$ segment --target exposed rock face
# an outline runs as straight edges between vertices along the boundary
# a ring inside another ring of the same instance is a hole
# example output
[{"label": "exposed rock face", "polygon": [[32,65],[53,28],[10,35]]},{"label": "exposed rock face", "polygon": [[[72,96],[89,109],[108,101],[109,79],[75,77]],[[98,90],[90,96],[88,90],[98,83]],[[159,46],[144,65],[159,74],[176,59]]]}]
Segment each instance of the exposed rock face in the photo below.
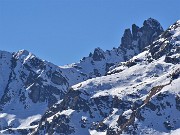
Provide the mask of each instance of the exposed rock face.
[{"label": "exposed rock face", "polygon": [[173,34],[179,31],[180,29],[180,21],[178,21],[175,23],[160,36],[159,39],[150,46],[150,51],[153,58],[157,59],[163,56],[164,55],[166,56],[165,61],[165,62],[170,63],[176,64],[180,63],[180,56],[178,55],[179,56],[173,55],[178,53],[180,53],[180,49],[179,42],[180,38],[179,34]]},{"label": "exposed rock face", "polygon": [[132,32],[133,40],[137,40],[138,36],[138,32],[140,28],[135,24],[133,24],[132,27]]},{"label": "exposed rock face", "polygon": [[152,43],[163,31],[163,29],[158,21],[154,20],[156,19],[149,18],[149,19],[144,21],[143,26],[145,26],[141,28],[140,31],[141,32],[143,33],[139,41],[140,45],[140,50],[144,49],[145,47],[149,45],[149,43]]},{"label": "exposed rock face", "polygon": [[61,85],[66,85],[67,83],[67,79],[66,81],[65,77],[62,76],[60,72],[55,71],[52,75],[51,80],[54,84]]},{"label": "exposed rock face", "polygon": [[[149,19],[144,21],[143,25],[144,26],[140,28],[134,24],[132,26],[132,34],[130,29],[126,29],[123,36],[121,40],[121,44],[122,48],[133,49],[131,48],[135,49],[137,48],[139,52],[142,52],[142,50],[153,42],[163,31],[163,29],[159,22],[157,20],[150,18]],[[136,46],[136,47],[133,46],[137,45]]]},{"label": "exposed rock face", "polygon": [[105,59],[104,52],[102,49],[98,48],[97,47],[94,51],[93,55],[92,56],[93,60],[96,61],[102,61],[100,60]]},{"label": "exposed rock face", "polygon": [[[26,98],[31,98],[34,103],[47,101],[48,103],[55,98],[57,102],[58,98],[52,95],[54,94],[58,96],[63,94],[64,96],[65,90],[63,92],[62,87],[64,86],[68,87],[68,83],[66,78],[62,76],[59,67],[56,66],[52,64],[50,65],[47,64],[48,62],[43,61],[39,59],[32,54],[25,50],[23,50],[13,54],[9,54],[11,58],[9,61],[11,64],[9,68],[10,69],[8,81],[5,92],[3,94],[0,102],[2,107],[1,109],[3,109],[5,104],[9,102],[10,104],[14,100],[20,99],[22,104],[23,101],[24,107],[28,105],[27,101],[28,99]],[[6,69],[2,67],[2,70],[6,70]],[[47,98],[50,97],[52,98]]]},{"label": "exposed rock face", "polygon": [[126,29],[124,32],[124,34],[122,38],[121,39],[121,43],[122,45],[121,46],[125,48],[130,49],[131,46],[132,48],[133,35],[132,37],[131,30],[130,29]]},{"label": "exposed rock face", "polygon": [[[0,118],[0,130],[6,130],[7,133],[2,134],[26,134],[32,130],[28,128],[26,129],[21,129],[15,130],[12,128],[16,128],[21,125],[21,120],[27,120],[26,124],[27,123],[30,127],[37,123],[40,118],[40,114],[43,114],[47,108],[51,106],[58,101],[63,98],[69,86],[66,76],[61,73],[61,69],[59,67],[52,64],[46,61],[44,61],[36,57],[36,56],[25,50],[14,53],[0,52],[0,76],[1,74],[0,85],[2,86],[0,89],[0,111],[1,109]],[[7,119],[7,117],[11,118],[13,119]]]}]

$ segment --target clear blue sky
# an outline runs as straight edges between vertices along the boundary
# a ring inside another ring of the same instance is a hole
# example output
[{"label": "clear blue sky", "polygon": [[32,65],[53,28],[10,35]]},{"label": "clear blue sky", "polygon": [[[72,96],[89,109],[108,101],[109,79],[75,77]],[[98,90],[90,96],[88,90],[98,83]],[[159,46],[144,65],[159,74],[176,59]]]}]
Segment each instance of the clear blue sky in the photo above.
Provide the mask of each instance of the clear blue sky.
[{"label": "clear blue sky", "polygon": [[22,49],[29,50],[41,58],[52,62],[58,65],[63,65],[79,61],[83,56],[87,56],[96,47],[100,47],[104,50],[119,46],[121,37],[125,28],[129,28],[134,22],[141,27],[144,20],[150,17],[157,19],[161,23],[164,28],[166,28],[180,18],[180,0],[0,0],[0,50],[15,51]]}]

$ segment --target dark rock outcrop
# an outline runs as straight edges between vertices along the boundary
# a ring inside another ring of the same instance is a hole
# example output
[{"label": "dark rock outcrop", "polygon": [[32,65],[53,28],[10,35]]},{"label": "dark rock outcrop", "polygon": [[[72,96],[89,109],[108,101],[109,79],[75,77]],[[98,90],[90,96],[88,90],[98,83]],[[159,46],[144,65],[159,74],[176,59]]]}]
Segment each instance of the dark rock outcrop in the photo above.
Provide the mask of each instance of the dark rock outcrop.
[{"label": "dark rock outcrop", "polygon": [[150,18],[146,20],[145,20],[142,27],[140,28],[134,24],[132,26],[132,34],[130,29],[126,29],[123,36],[121,40],[121,46],[124,50],[126,48],[129,49],[138,49],[139,52],[142,52],[144,48],[151,44],[163,31],[163,29],[159,22],[157,20]]},{"label": "dark rock outcrop", "polygon": [[94,51],[94,53],[92,55],[93,60],[96,61],[100,61],[105,58],[104,53],[104,51],[102,49],[98,48],[97,47]]},{"label": "dark rock outcrop", "polygon": [[173,36],[174,31],[180,27],[180,23],[178,22],[175,23],[168,29],[164,32],[162,34],[158,39],[158,40],[153,43],[154,44],[150,45],[150,52],[153,58],[156,59],[157,59],[163,56],[167,56],[165,58],[165,62],[169,63],[176,64],[180,63],[180,56],[173,56],[173,54],[180,53],[180,49],[179,44],[177,41],[179,41],[180,39],[178,35]]},{"label": "dark rock outcrop", "polygon": [[122,38],[121,39],[121,44],[122,48],[125,48],[130,49],[130,46],[132,49],[132,44],[133,38],[131,32],[131,30],[130,29],[126,29],[124,32],[124,34]]}]

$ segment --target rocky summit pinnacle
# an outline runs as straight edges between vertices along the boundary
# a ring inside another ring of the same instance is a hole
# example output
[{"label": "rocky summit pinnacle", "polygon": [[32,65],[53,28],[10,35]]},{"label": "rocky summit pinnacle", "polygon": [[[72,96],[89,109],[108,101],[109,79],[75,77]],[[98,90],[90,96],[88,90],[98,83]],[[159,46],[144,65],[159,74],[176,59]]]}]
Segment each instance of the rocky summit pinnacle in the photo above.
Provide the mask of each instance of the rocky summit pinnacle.
[{"label": "rocky summit pinnacle", "polygon": [[92,56],[92,57],[94,61],[100,61],[105,58],[104,53],[104,51],[103,50],[99,48],[95,48],[94,52]]},{"label": "rocky summit pinnacle", "polygon": [[124,34],[121,40],[121,44],[120,47],[122,47],[124,49],[132,49],[136,45],[140,52],[147,46],[153,42],[163,31],[163,29],[159,22],[157,20],[150,18],[146,20],[145,20],[142,27],[140,29],[137,25],[133,24],[132,27],[132,33],[130,29],[126,29],[124,32]]}]

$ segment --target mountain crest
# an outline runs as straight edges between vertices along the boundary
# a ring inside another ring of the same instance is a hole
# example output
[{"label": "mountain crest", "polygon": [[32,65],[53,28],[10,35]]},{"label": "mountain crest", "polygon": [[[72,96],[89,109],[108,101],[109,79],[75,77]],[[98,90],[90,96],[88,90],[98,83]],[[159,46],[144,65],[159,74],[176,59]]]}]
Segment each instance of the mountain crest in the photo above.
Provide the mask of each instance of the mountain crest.
[{"label": "mountain crest", "polygon": [[150,27],[154,29],[158,29],[162,31],[163,31],[163,29],[161,25],[156,19],[150,18],[146,20],[145,20],[143,24],[145,27]]},{"label": "mountain crest", "polygon": [[23,49],[21,50],[20,50],[15,53],[14,52],[14,57],[17,59],[23,60],[24,61],[28,59],[29,59],[29,58],[34,56],[35,58],[35,55],[34,55],[30,52],[24,49]]},{"label": "mountain crest", "polygon": [[104,53],[104,52],[101,48],[97,47],[99,48],[95,48],[94,53],[92,55],[93,60],[95,61],[99,61],[105,58]]},{"label": "mountain crest", "polygon": [[124,49],[132,49],[137,50],[137,48],[139,52],[142,52],[143,49],[154,41],[163,31],[163,29],[159,22],[157,20],[150,18],[146,20],[145,20],[142,27],[140,28],[135,24],[132,25],[132,33],[130,29],[126,29],[124,32],[123,37],[121,39],[121,43],[120,47]]}]

